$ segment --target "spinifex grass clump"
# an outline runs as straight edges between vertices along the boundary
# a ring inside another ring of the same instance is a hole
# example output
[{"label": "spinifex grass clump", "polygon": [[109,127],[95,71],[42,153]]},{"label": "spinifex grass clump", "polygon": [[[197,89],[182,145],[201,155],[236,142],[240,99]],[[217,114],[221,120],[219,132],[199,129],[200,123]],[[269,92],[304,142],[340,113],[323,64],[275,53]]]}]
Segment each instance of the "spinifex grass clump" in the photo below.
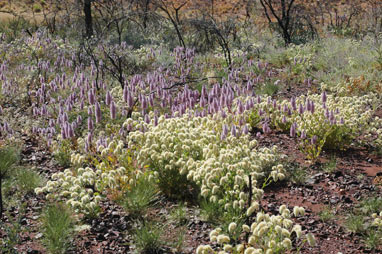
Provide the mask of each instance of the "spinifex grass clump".
[{"label": "spinifex grass clump", "polygon": [[131,186],[131,189],[126,191],[121,200],[119,201],[122,206],[126,209],[130,216],[137,218],[142,219],[142,217],[146,212],[149,207],[155,204],[155,202],[158,198],[158,191],[154,182],[149,180],[148,177],[143,176],[139,178],[134,186]]},{"label": "spinifex grass clump", "polygon": [[163,234],[163,229],[157,225],[152,222],[146,222],[139,225],[136,229],[134,233],[134,242],[138,251],[141,253],[146,254],[154,254],[161,253],[161,248],[164,243],[161,239],[161,237]]},{"label": "spinifex grass clump", "polygon": [[49,205],[45,210],[42,219],[43,224],[42,226],[44,238],[43,242],[50,253],[55,254],[62,254],[67,253],[71,241],[73,237],[74,227],[74,221],[72,217],[71,213],[68,208],[64,205],[59,203]]}]

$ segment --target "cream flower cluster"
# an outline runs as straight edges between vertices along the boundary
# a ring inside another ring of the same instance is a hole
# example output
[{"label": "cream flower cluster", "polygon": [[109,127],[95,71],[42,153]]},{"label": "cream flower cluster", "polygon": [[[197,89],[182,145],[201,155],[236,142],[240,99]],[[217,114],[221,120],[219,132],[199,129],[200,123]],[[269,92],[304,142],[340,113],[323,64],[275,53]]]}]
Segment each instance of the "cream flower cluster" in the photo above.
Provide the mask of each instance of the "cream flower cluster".
[{"label": "cream flower cluster", "polygon": [[[36,188],[35,191],[36,195],[45,194],[47,198],[52,198],[66,200],[66,203],[78,211],[86,214],[91,213],[98,208],[102,192],[107,188],[119,188],[121,183],[127,183],[129,180],[128,174],[126,168],[122,167],[109,167],[105,161],[97,164],[95,170],[89,167],[81,168],[81,167],[75,170],[67,169],[63,172],[53,174],[50,181],[42,188]],[[121,142],[119,144],[113,141],[112,140],[107,148],[102,148],[99,156],[107,157],[111,153],[120,154],[122,153]],[[72,154],[71,158],[74,165],[79,165],[84,162],[86,156],[78,154]]]},{"label": "cream flower cluster", "polygon": [[[305,210],[301,207],[294,207],[293,214],[285,205],[279,206],[279,215],[269,215],[259,211],[256,215],[255,221],[250,225],[243,224],[242,229],[242,233],[249,235],[247,242],[242,242],[236,245],[232,245],[230,237],[222,233],[222,228],[217,228],[210,232],[210,241],[217,244],[219,246],[217,251],[214,251],[210,245],[202,245],[197,248],[196,253],[198,254],[211,253],[237,253],[252,254],[257,253],[264,254],[281,253],[281,251],[286,251],[292,249],[291,235],[293,231],[296,235],[297,239],[303,239],[313,246],[315,245],[315,237],[311,234],[303,234],[301,226],[294,223],[291,219],[292,214],[297,217],[304,214]],[[230,233],[237,228],[236,223],[231,223],[228,228]]]},{"label": "cream flower cluster", "polygon": [[86,167],[88,168],[79,168],[76,173],[69,169],[67,169],[63,172],[53,174],[50,181],[42,188],[36,188],[35,191],[36,195],[42,194],[46,194],[46,198],[51,198],[65,200],[68,205],[72,207],[77,211],[83,212],[86,214],[91,212],[97,209],[99,201],[102,199],[97,192],[94,192],[94,188],[92,188],[95,184],[99,176],[95,173],[93,169]]},{"label": "cream flower cluster", "polygon": [[380,214],[374,213],[372,215],[373,220],[372,225],[377,227],[381,229],[382,229],[382,212],[378,213]]},{"label": "cream flower cluster", "polygon": [[[148,130],[144,133],[138,131],[130,134],[130,143],[136,145],[136,158],[142,166],[149,165],[153,171],[168,170],[179,170],[180,174],[186,175],[188,179],[197,183],[201,189],[201,195],[213,202],[217,202],[226,208],[243,208],[248,201],[248,194],[243,192],[244,186],[249,186],[249,175],[253,175],[253,199],[260,199],[264,191],[256,187],[256,179],[272,174],[276,180],[284,177],[284,169],[282,165],[275,165],[281,156],[277,154],[276,147],[270,148],[256,148],[257,142],[254,140],[250,141],[247,135],[237,137],[228,133],[226,139],[221,139],[222,126],[225,124],[223,119],[213,119],[209,117],[189,117],[187,114],[180,118],[165,119],[160,117],[157,126],[147,125]],[[272,172],[264,172],[264,168],[272,167]]]}]

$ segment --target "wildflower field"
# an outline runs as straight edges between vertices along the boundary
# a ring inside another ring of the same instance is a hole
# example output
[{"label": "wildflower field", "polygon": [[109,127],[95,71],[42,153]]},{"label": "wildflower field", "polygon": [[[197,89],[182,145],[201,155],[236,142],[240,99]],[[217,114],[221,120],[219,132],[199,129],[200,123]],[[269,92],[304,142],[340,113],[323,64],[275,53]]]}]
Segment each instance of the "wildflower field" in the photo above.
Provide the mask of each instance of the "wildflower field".
[{"label": "wildflower field", "polygon": [[[377,11],[382,9],[377,0],[357,6],[350,1],[320,14],[310,12],[309,4],[300,1],[240,1],[231,8],[224,0],[214,3],[167,1],[113,1],[103,0],[79,2],[47,0],[34,2],[26,18],[16,13],[21,7],[11,1],[0,5],[0,10],[15,17],[0,23],[0,253],[176,253],[191,254],[382,253],[382,39]],[[289,18],[292,26],[278,21],[277,13],[285,7],[286,2],[293,8]],[[313,29],[313,19],[323,22],[320,29]],[[92,12],[91,27],[85,9],[89,7]]]}]

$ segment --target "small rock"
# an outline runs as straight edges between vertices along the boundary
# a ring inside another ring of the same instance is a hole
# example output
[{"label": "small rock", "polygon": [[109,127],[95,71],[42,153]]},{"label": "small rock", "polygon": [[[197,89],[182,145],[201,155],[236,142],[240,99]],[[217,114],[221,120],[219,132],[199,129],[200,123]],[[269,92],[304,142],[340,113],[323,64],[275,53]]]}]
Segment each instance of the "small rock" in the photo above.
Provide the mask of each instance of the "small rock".
[{"label": "small rock", "polygon": [[36,234],[34,238],[37,239],[39,239],[43,237],[43,234],[41,233],[37,233],[39,234]]}]

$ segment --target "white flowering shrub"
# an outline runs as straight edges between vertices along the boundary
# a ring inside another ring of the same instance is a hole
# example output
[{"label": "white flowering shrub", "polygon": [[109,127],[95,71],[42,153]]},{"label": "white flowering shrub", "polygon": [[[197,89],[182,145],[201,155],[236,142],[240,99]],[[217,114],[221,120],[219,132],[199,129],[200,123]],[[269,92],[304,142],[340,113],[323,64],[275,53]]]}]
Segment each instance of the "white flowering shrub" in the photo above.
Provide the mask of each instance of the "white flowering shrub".
[{"label": "white flowering shrub", "polygon": [[[306,240],[311,246],[315,246],[315,237],[311,234],[303,234],[301,226],[295,223],[291,220],[292,214],[296,217],[304,215],[305,211],[303,207],[294,207],[293,214],[290,211],[284,204],[279,209],[279,215],[270,215],[260,211],[256,214],[254,222],[250,225],[242,224],[241,233],[247,237],[239,241],[234,241],[230,236],[223,233],[221,228],[217,228],[210,232],[210,242],[217,244],[218,248],[215,250],[209,245],[202,245],[197,248],[196,254],[213,253],[252,254],[257,253],[262,254],[271,253],[275,254],[280,253],[280,254],[292,249],[292,242],[291,237],[292,233],[295,233],[296,238],[302,245]],[[234,232],[237,226],[236,223],[231,223],[228,229],[229,233]]]},{"label": "white flowering shrub", "polygon": [[[46,197],[61,200],[65,200],[68,205],[77,211],[91,216],[95,215],[99,210],[99,202],[105,193],[114,194],[116,192],[125,190],[129,184],[133,184],[141,171],[129,171],[124,167],[119,165],[124,165],[129,166],[131,162],[131,157],[129,157],[126,149],[123,149],[123,142],[116,143],[113,139],[106,148],[101,145],[99,147],[99,152],[92,155],[87,154],[83,155],[79,153],[72,153],[71,158],[72,169],[68,168],[63,172],[53,174],[50,181],[42,188],[35,189],[36,194],[46,194]],[[95,167],[80,167],[88,163],[90,160]],[[79,145],[83,142],[79,139]]]},{"label": "white flowering shrub", "polygon": [[248,184],[248,176],[252,175],[254,180],[253,189],[253,199],[260,199],[264,191],[256,187],[256,179],[264,176],[263,169],[271,166],[271,170],[275,180],[285,178],[282,165],[275,165],[280,158],[275,147],[271,149],[265,148],[256,148],[256,140],[250,141],[247,135],[236,137],[230,133],[222,140],[222,126],[226,123],[221,119],[215,120],[210,117],[189,117],[186,113],[184,117],[168,119],[160,117],[157,126],[149,125],[147,132],[134,132],[130,134],[130,140],[136,147],[136,157],[140,166],[149,165],[150,169],[154,171],[157,178],[168,171],[175,171],[200,187],[201,195],[213,202],[218,202],[226,207],[243,208],[248,201],[248,195],[242,191]]}]

